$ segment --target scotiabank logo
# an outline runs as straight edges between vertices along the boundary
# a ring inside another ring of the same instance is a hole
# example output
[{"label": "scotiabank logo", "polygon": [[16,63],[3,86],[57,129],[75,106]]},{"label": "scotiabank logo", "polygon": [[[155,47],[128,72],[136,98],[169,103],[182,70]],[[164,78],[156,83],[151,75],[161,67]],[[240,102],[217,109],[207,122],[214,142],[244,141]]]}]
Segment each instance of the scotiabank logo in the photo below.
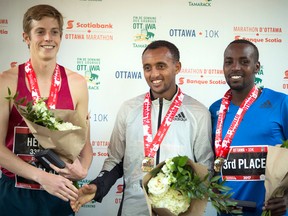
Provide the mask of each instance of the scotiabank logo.
[{"label": "scotiabank logo", "polygon": [[123,192],[123,184],[119,184],[118,186],[117,184],[117,189],[116,193],[118,194]]},{"label": "scotiabank logo", "polygon": [[[106,24],[100,23],[95,23],[89,22],[85,23],[77,22],[76,24],[76,28],[89,29],[113,29],[113,25],[110,23],[104,23]],[[73,29],[75,24],[74,25],[74,20],[69,20],[67,21],[67,25],[66,29]]]},{"label": "scotiabank logo", "polygon": [[73,28],[73,24],[74,20],[71,20],[67,21],[67,28],[65,29],[72,29]]},{"label": "scotiabank logo", "polygon": [[185,84],[184,83],[184,77],[180,77],[179,80],[178,84],[181,85]]},{"label": "scotiabank logo", "polygon": [[284,79],[288,79],[288,71],[287,69],[284,73]]}]

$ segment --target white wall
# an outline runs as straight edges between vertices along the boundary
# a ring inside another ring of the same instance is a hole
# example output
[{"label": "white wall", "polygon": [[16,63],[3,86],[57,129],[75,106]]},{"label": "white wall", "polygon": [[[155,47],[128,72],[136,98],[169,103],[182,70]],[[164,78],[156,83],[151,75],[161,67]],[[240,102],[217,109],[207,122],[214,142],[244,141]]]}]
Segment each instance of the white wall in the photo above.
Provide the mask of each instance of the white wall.
[{"label": "white wall", "polygon": [[[183,70],[177,78],[178,83],[182,90],[198,99],[208,107],[213,101],[221,97],[227,89],[222,71],[222,64],[223,52],[228,43],[236,38],[248,38],[255,40],[260,52],[260,60],[263,66],[262,73],[256,76],[262,80],[260,85],[287,93],[288,85],[287,25],[288,21],[287,13],[288,1],[284,0],[267,1],[259,0],[161,0],[148,0],[144,1],[132,0],[115,1],[111,0],[25,0],[0,0],[0,71],[8,69],[13,61],[15,65],[25,62],[29,56],[28,50],[22,39],[22,18],[24,13],[30,6],[40,3],[49,3],[59,9],[65,17],[63,40],[58,58],[59,63],[85,76],[89,79],[92,72],[97,78],[89,84],[91,123],[91,138],[95,155],[89,174],[83,184],[93,179],[98,173],[106,156],[106,149],[119,106],[125,100],[148,90],[142,71],[141,54],[145,46],[153,40],[162,39],[168,40],[176,44],[180,50]],[[81,216],[104,215],[116,215],[121,197],[121,181],[120,179],[101,203],[90,203],[81,209],[77,215]],[[154,38],[143,40],[147,30],[154,34]],[[206,215],[215,215],[215,211],[209,206]],[[109,28],[97,28],[97,24],[106,24]],[[81,23],[83,28],[77,28],[76,23]],[[75,35],[82,37],[85,39],[75,39]],[[92,36],[98,39],[86,39]],[[85,28],[88,24],[92,26]],[[285,79],[285,70],[287,74]]]}]

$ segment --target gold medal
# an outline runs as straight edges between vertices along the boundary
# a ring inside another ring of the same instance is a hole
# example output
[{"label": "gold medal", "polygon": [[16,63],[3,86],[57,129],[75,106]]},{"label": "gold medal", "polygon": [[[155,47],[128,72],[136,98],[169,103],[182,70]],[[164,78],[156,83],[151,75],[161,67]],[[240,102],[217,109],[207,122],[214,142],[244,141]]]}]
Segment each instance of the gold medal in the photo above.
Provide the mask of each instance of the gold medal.
[{"label": "gold medal", "polygon": [[222,165],[223,167],[224,162],[224,158],[220,157],[218,157],[214,162],[214,168],[215,172],[220,172]]},{"label": "gold medal", "polygon": [[141,167],[143,172],[150,172],[154,167],[154,158],[149,157],[145,157],[143,161],[142,162],[142,167]]}]

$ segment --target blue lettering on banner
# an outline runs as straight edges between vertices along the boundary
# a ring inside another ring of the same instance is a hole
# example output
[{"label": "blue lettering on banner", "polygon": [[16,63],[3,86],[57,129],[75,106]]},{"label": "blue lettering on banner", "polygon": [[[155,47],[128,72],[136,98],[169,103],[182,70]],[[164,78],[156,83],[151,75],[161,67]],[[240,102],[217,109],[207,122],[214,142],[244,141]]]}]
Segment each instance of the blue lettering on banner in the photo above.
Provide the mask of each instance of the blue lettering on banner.
[{"label": "blue lettering on banner", "polygon": [[142,75],[141,72],[133,71],[116,71],[115,73],[115,77],[118,79],[142,79]]}]

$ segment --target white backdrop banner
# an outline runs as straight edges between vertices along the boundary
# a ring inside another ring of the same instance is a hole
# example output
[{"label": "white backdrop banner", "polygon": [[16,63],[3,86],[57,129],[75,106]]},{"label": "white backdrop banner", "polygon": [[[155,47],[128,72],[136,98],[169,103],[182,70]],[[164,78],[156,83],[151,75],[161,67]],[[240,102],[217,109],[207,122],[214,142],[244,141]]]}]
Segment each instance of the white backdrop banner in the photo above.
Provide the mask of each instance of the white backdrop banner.
[{"label": "white backdrop banner", "polygon": [[[86,77],[89,90],[89,110],[91,114],[91,138],[94,154],[93,162],[87,178],[79,183],[84,184],[89,182],[97,176],[107,155],[107,148],[110,136],[118,109],[125,100],[148,91],[142,70],[141,57],[142,51],[151,41],[162,39],[173,42],[180,50],[182,70],[177,77],[177,83],[185,93],[189,94],[203,103],[208,107],[213,102],[221,97],[228,88],[222,70],[223,52],[228,43],[235,39],[243,38],[254,42],[259,48],[262,67],[256,78],[258,85],[268,87],[286,93],[288,92],[288,33],[287,0],[264,1],[260,0],[159,0],[124,0],[120,1],[106,0],[0,0],[0,72],[16,66],[26,61],[29,57],[28,49],[22,39],[22,21],[23,15],[28,8],[36,4],[45,3],[55,6],[64,16],[64,32],[61,46],[57,62]],[[123,185],[120,178],[101,203],[91,202],[84,206],[77,215],[81,216],[108,215],[116,215],[121,200]],[[215,215],[215,211],[208,205],[206,215]]]}]

